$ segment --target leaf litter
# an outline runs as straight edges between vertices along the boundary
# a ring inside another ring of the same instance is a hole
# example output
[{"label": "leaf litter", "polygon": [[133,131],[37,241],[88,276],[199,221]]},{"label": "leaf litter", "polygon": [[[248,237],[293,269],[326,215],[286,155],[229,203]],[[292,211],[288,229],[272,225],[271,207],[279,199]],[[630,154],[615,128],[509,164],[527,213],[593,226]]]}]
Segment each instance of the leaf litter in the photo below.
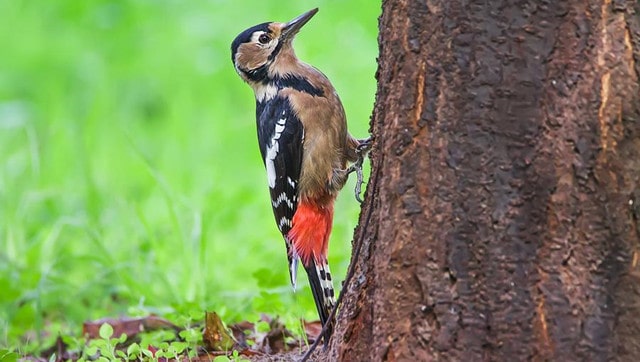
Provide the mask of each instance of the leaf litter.
[{"label": "leaf litter", "polygon": [[[89,345],[90,341],[111,340],[115,354],[124,358],[131,355],[132,346],[140,342],[142,336],[146,333],[157,331],[173,332],[174,340],[166,340],[140,348],[137,360],[147,357],[163,361],[213,361],[217,356],[241,357],[247,360],[257,361],[288,360],[305,351],[318,337],[322,328],[320,321],[301,321],[304,332],[304,336],[292,332],[278,319],[263,314],[258,322],[243,321],[226,326],[216,312],[206,312],[204,321],[193,325],[189,328],[202,331],[201,339],[191,350],[184,348],[167,358],[166,347],[185,341],[181,332],[186,330],[161,317],[153,315],[140,318],[106,318],[93,321],[88,321],[83,324],[82,334],[86,341],[85,345]],[[53,345],[41,352],[40,356],[27,356],[22,360],[39,361],[61,361],[76,360],[82,357],[88,360],[95,360],[105,356],[100,349],[87,356],[87,351],[72,349],[62,336],[58,336]],[[104,334],[105,325],[110,326],[108,334]]]}]

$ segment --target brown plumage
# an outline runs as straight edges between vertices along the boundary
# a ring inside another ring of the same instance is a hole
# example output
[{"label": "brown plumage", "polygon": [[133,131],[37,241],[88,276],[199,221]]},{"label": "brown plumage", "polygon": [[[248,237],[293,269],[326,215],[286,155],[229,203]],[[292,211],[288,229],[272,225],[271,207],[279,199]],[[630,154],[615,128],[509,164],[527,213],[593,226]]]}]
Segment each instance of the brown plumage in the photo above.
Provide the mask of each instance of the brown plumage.
[{"label": "brown plumage", "polygon": [[[333,205],[338,192],[344,185],[350,172],[359,170],[368,146],[368,140],[361,142],[349,135],[343,106],[335,90],[326,76],[315,68],[298,60],[293,49],[292,41],[296,33],[318,10],[314,9],[287,23],[263,23],[245,30],[232,42],[232,59],[237,72],[253,89],[256,97],[256,110],[259,144],[265,164],[276,222],[285,239],[290,267],[291,281],[295,288],[297,261],[301,260],[307,273],[321,321],[327,324],[329,314],[335,303],[333,286],[327,260],[327,251],[333,216]],[[349,162],[357,163],[348,167]]]}]

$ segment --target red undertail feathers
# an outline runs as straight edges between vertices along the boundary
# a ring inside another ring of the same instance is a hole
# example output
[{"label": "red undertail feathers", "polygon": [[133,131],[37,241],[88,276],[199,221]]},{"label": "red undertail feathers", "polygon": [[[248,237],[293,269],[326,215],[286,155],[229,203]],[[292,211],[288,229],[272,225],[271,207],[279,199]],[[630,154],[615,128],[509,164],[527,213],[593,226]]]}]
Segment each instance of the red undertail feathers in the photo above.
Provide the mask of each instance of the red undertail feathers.
[{"label": "red undertail feathers", "polygon": [[305,266],[309,266],[312,258],[317,262],[326,261],[329,237],[331,232],[333,215],[333,199],[325,204],[319,204],[303,200],[299,203],[293,218],[292,227],[287,236],[292,243],[295,254],[299,256]]}]

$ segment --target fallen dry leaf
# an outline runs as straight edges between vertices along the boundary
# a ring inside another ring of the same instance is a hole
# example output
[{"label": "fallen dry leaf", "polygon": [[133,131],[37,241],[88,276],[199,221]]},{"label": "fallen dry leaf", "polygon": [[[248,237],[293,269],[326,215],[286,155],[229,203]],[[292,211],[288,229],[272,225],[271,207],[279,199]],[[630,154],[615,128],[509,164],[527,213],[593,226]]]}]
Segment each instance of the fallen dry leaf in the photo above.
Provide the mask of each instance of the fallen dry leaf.
[{"label": "fallen dry leaf", "polygon": [[206,312],[205,323],[205,328],[203,332],[203,341],[207,349],[215,351],[230,351],[234,345],[235,341],[233,337],[229,332],[224,324],[216,312]]},{"label": "fallen dry leaf", "polygon": [[85,322],[83,325],[83,335],[90,339],[100,339],[99,331],[102,324],[107,323],[113,327],[113,337],[119,337],[124,333],[129,338],[141,332],[162,329],[172,329],[179,332],[181,329],[172,323],[165,319],[157,316],[152,315],[141,318],[106,318],[94,321]]},{"label": "fallen dry leaf", "polygon": [[254,331],[255,333],[255,324],[247,321],[243,321],[229,326],[229,328],[232,332],[237,344],[240,348],[245,349],[249,348],[248,340],[255,340]]},{"label": "fallen dry leaf", "polygon": [[319,336],[321,332],[323,327],[321,322],[318,320],[316,321],[310,322],[304,321],[303,324],[305,332],[307,336],[307,340],[310,341],[315,341]]}]

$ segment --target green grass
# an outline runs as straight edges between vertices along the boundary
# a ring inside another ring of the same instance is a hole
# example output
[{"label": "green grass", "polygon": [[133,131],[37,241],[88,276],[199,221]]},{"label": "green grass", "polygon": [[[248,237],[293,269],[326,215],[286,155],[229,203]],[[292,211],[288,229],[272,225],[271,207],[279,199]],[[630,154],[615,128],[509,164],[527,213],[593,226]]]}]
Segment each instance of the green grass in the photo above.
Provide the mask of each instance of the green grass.
[{"label": "green grass", "polygon": [[[0,0],[0,255],[0,344],[27,352],[45,346],[59,333],[78,335],[82,321],[110,316],[158,313],[180,319],[201,318],[203,309],[218,311],[225,320],[250,319],[263,312],[288,318],[315,318],[315,309],[307,287],[295,294],[290,291],[283,241],[272,219],[264,170],[257,148],[252,91],[235,73],[230,60],[230,42],[244,28],[269,20],[286,21],[317,5],[321,10],[299,35],[295,45],[299,57],[324,71],[334,83],[345,104],[351,131],[355,136],[365,137],[374,100],[379,4],[371,0],[298,2],[293,0],[281,1],[73,0],[40,1]],[[359,208],[353,197],[351,182],[338,201],[330,256],[333,272],[341,279],[349,262],[351,238]],[[298,284],[307,285],[302,274]]]}]

